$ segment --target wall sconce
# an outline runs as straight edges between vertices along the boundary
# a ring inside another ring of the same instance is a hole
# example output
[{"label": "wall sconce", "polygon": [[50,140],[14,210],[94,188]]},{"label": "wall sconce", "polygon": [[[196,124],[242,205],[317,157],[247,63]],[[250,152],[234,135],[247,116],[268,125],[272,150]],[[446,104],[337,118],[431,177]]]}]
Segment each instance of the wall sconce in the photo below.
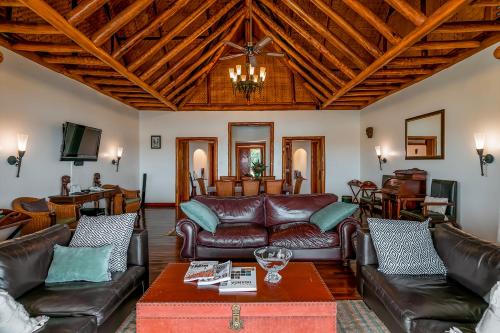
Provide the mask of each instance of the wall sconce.
[{"label": "wall sconce", "polygon": [[485,145],[486,137],[484,133],[475,133],[474,136],[476,148],[480,160],[481,176],[484,176],[484,165],[489,164],[491,164],[494,160],[494,156],[490,154],[488,154],[484,155],[484,149]]},{"label": "wall sconce", "polygon": [[116,160],[114,159],[112,160],[112,164],[115,165],[116,165],[116,172],[120,171],[119,170],[119,167],[120,161],[122,157],[123,151],[123,147],[118,147],[117,149]]},{"label": "wall sconce", "polygon": [[27,145],[28,137],[28,135],[24,134],[18,134],[17,137],[18,152],[18,156],[9,156],[7,160],[7,162],[11,165],[15,165],[17,168],[17,173],[16,177],[18,177],[19,178],[22,160],[25,154]]},{"label": "wall sconce", "polygon": [[381,171],[382,169],[382,163],[387,163],[387,159],[382,157],[382,147],[380,146],[375,146],[376,155],[377,155],[379,163],[379,167]]}]

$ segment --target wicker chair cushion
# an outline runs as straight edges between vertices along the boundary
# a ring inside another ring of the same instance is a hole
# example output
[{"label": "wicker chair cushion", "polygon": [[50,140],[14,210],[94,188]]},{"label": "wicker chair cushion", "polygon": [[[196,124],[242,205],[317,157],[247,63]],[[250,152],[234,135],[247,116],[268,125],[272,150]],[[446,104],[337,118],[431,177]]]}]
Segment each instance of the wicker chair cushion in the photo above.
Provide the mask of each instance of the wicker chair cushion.
[{"label": "wicker chair cushion", "polygon": [[49,208],[47,202],[44,198],[38,200],[29,202],[21,202],[21,207],[25,210],[29,212],[49,212]]}]

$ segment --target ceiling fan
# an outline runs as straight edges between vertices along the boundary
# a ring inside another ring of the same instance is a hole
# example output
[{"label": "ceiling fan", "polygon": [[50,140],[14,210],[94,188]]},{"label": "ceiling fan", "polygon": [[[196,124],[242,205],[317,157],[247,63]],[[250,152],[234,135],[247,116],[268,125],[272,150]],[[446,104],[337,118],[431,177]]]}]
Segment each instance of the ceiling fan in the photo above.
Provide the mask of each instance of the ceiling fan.
[{"label": "ceiling fan", "polygon": [[235,58],[243,56],[247,56],[247,62],[256,68],[257,64],[256,55],[261,55],[275,57],[282,57],[285,55],[282,53],[272,52],[268,52],[262,53],[265,46],[267,46],[272,40],[271,36],[266,36],[259,41],[254,45],[252,38],[252,14],[251,3],[250,1],[249,16],[249,23],[247,26],[247,36],[249,36],[249,40],[246,46],[241,46],[230,41],[224,41],[224,44],[228,45],[240,51],[240,53],[232,54],[225,56],[220,58],[220,60],[226,60]]}]

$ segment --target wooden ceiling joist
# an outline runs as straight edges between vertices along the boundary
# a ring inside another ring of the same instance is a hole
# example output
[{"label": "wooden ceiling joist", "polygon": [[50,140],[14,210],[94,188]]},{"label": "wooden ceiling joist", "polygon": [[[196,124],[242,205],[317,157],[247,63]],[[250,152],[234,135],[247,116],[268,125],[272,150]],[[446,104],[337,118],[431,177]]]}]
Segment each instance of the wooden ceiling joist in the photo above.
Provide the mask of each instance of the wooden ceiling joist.
[{"label": "wooden ceiling joist", "polygon": [[0,33],[11,33],[20,34],[43,35],[61,35],[62,33],[52,26],[48,24],[38,23],[32,23],[10,22],[0,22]]},{"label": "wooden ceiling joist", "polygon": [[[451,34],[464,33],[478,33],[492,31],[500,31],[500,21],[469,21],[467,22],[453,22],[445,23],[433,31],[433,33],[447,33]],[[498,2],[500,7],[500,0],[499,2]]]},{"label": "wooden ceiling joist", "polygon": [[122,77],[122,75],[114,71],[110,70],[106,70],[88,69],[69,69],[68,71],[73,74],[81,75],[86,76],[108,77]]},{"label": "wooden ceiling joist", "polygon": [[86,36],[81,32],[72,26],[66,19],[43,0],[21,0],[24,4],[50,24],[62,32],[89,53],[95,56],[128,79],[155,97],[161,102],[173,110],[177,110],[177,107],[151,87],[131,72],[126,69],[123,65],[102,49],[96,45]]},{"label": "wooden ceiling joist", "polygon": [[84,52],[82,48],[75,44],[54,44],[50,43],[30,42],[19,42],[12,45],[13,49],[22,51],[35,52],[63,53],[75,53]]},{"label": "wooden ceiling joist", "polygon": [[400,69],[383,69],[376,72],[371,76],[403,76],[422,75],[426,75],[432,72],[433,71],[429,69],[419,68],[413,68],[407,69],[404,68]]},{"label": "wooden ceiling joist", "polygon": [[168,9],[157,16],[145,27],[137,32],[132,36],[125,41],[112,55],[115,58],[120,58],[141,41],[156,30],[160,28],[173,16],[177,14],[179,10],[187,4],[190,0],[178,0]]},{"label": "wooden ceiling joist", "polygon": [[22,3],[16,0],[0,0],[0,7],[26,7]]},{"label": "wooden ceiling joist", "polygon": [[446,57],[434,56],[436,57],[403,57],[397,58],[393,60],[389,63],[389,65],[398,66],[409,66],[414,67],[412,66],[428,65],[448,63],[452,60],[450,58]]},{"label": "wooden ceiling joist", "polygon": [[474,2],[473,0],[472,6],[481,7],[498,7],[499,5],[498,0],[475,0]]},{"label": "wooden ceiling joist", "polygon": [[[470,0],[449,0],[441,6],[430,16],[425,21],[425,22],[418,26],[402,39],[401,42],[390,49],[381,57],[377,59],[334,94],[324,103],[322,107],[325,108],[337,99],[361,83],[370,76],[405,51],[414,44],[419,41],[456,13],[466,5],[472,1]],[[393,3],[395,0],[391,0]]]},{"label": "wooden ceiling joist", "polygon": [[459,49],[472,48],[476,48],[480,46],[480,42],[475,40],[463,40],[461,41],[434,41],[420,42],[409,48],[410,51],[431,50],[440,50]]},{"label": "wooden ceiling joist", "polygon": [[421,12],[417,9],[413,7],[408,3],[404,0],[385,0],[387,3],[416,26],[423,24],[427,17]]},{"label": "wooden ceiling joist", "polygon": [[134,86],[135,84],[128,80],[124,79],[120,79],[102,78],[90,78],[91,81],[97,84],[102,85],[124,86]]},{"label": "wooden ceiling joist", "polygon": [[89,17],[107,3],[110,0],[83,0],[73,9],[65,16],[70,24],[75,26],[82,22]]},{"label": "wooden ceiling joist", "polygon": [[71,56],[54,56],[44,56],[43,58],[45,62],[53,64],[62,64],[73,65],[94,66],[99,66],[108,67],[108,65],[103,62],[99,59],[93,57]]}]

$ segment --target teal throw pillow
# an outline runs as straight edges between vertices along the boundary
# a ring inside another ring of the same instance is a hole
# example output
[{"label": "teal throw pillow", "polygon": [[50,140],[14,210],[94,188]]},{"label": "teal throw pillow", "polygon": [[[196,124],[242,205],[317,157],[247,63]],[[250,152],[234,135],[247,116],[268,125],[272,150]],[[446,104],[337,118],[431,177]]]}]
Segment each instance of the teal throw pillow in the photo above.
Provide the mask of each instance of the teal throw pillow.
[{"label": "teal throw pillow", "polygon": [[310,222],[316,225],[320,228],[321,232],[325,232],[331,230],[345,219],[355,213],[359,209],[358,205],[354,204],[347,203],[341,202],[335,202],[319,210],[313,214],[310,218]]},{"label": "teal throw pillow", "polygon": [[195,200],[192,200],[188,202],[184,202],[180,204],[182,211],[186,214],[188,218],[192,220],[205,230],[210,232],[215,233],[217,225],[219,222],[218,216],[207,206]]},{"label": "teal throw pillow", "polygon": [[54,254],[45,283],[54,283],[76,281],[102,282],[111,280],[111,275],[109,271],[109,263],[113,245],[107,245],[95,248],[85,247],[64,247],[56,244],[54,247]]}]

